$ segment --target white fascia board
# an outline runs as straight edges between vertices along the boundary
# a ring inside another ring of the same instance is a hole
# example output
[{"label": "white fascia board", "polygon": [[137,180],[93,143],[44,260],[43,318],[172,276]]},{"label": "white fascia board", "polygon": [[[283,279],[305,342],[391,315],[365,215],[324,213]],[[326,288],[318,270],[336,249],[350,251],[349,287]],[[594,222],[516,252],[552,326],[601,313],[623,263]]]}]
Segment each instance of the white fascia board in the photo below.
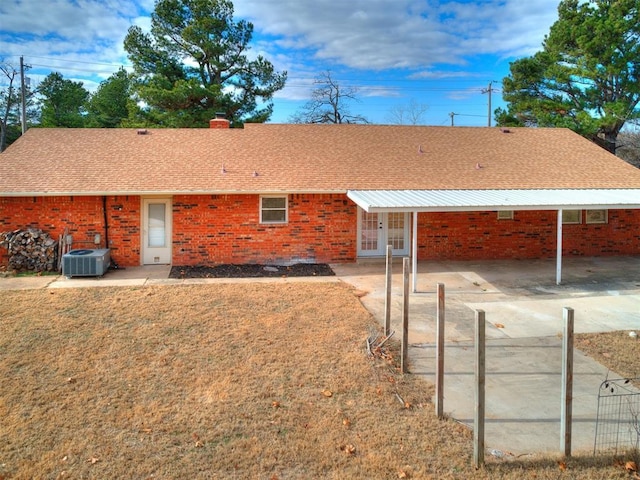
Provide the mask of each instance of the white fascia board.
[{"label": "white fascia board", "polygon": [[539,190],[409,190],[377,191],[349,190],[346,195],[366,212],[451,212],[474,211],[530,210],[591,209],[640,209],[640,189],[569,189],[559,190],[543,189]]}]

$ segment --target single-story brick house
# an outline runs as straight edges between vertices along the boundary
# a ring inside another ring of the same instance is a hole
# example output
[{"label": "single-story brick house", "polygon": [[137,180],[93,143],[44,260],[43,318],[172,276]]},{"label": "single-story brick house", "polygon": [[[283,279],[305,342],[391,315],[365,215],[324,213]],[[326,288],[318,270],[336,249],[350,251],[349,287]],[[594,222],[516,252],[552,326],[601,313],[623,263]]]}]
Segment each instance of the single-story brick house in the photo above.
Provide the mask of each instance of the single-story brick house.
[{"label": "single-story brick house", "polygon": [[57,238],[66,228],[73,236],[75,248],[110,247],[112,257],[122,266],[153,264],[189,265],[235,263],[354,262],[361,258],[383,256],[389,243],[396,255],[411,255],[416,259],[472,259],[539,258],[567,255],[634,255],[640,252],[640,171],[567,129],[499,128],[355,125],[248,124],[244,129],[229,129],[225,119],[213,119],[210,129],[32,129],[0,155],[0,232],[35,226]]}]

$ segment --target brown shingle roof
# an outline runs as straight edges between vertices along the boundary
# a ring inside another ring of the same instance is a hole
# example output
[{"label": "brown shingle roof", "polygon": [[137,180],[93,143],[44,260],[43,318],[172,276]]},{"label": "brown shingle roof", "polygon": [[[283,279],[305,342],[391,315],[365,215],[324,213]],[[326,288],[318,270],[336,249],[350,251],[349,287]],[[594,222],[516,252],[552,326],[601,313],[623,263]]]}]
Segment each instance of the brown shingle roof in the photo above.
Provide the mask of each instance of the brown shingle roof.
[{"label": "brown shingle roof", "polygon": [[405,189],[425,190],[440,189],[640,188],[640,171],[569,130],[516,128],[505,134],[498,128],[355,125],[268,125],[247,125],[245,129],[150,129],[146,135],[138,134],[136,129],[32,129],[0,155],[0,196],[16,195],[174,193],[277,192],[344,192],[348,190]]}]

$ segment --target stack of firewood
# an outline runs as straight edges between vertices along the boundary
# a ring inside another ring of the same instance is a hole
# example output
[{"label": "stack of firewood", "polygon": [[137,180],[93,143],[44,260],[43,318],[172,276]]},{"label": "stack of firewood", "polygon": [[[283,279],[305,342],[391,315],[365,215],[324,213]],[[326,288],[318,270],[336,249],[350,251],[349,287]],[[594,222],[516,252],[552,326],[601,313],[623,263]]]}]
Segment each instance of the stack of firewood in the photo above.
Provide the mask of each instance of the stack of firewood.
[{"label": "stack of firewood", "polygon": [[9,257],[9,269],[20,271],[48,272],[57,270],[58,262],[58,241],[54,240],[46,233],[41,230],[33,228],[25,230],[17,230],[0,233],[0,246],[7,248]]}]

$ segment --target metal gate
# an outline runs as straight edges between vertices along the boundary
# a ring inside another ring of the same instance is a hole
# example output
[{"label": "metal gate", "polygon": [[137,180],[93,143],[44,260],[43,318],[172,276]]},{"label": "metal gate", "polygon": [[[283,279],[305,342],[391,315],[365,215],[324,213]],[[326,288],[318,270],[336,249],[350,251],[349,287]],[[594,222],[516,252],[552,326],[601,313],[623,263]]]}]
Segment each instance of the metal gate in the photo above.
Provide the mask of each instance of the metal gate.
[{"label": "metal gate", "polygon": [[627,450],[633,449],[637,450],[640,445],[640,391],[636,385],[640,385],[640,378],[626,379],[607,379],[600,386],[598,397],[598,405],[596,423],[596,431],[594,447],[594,454],[600,453],[613,454],[621,453]]}]

